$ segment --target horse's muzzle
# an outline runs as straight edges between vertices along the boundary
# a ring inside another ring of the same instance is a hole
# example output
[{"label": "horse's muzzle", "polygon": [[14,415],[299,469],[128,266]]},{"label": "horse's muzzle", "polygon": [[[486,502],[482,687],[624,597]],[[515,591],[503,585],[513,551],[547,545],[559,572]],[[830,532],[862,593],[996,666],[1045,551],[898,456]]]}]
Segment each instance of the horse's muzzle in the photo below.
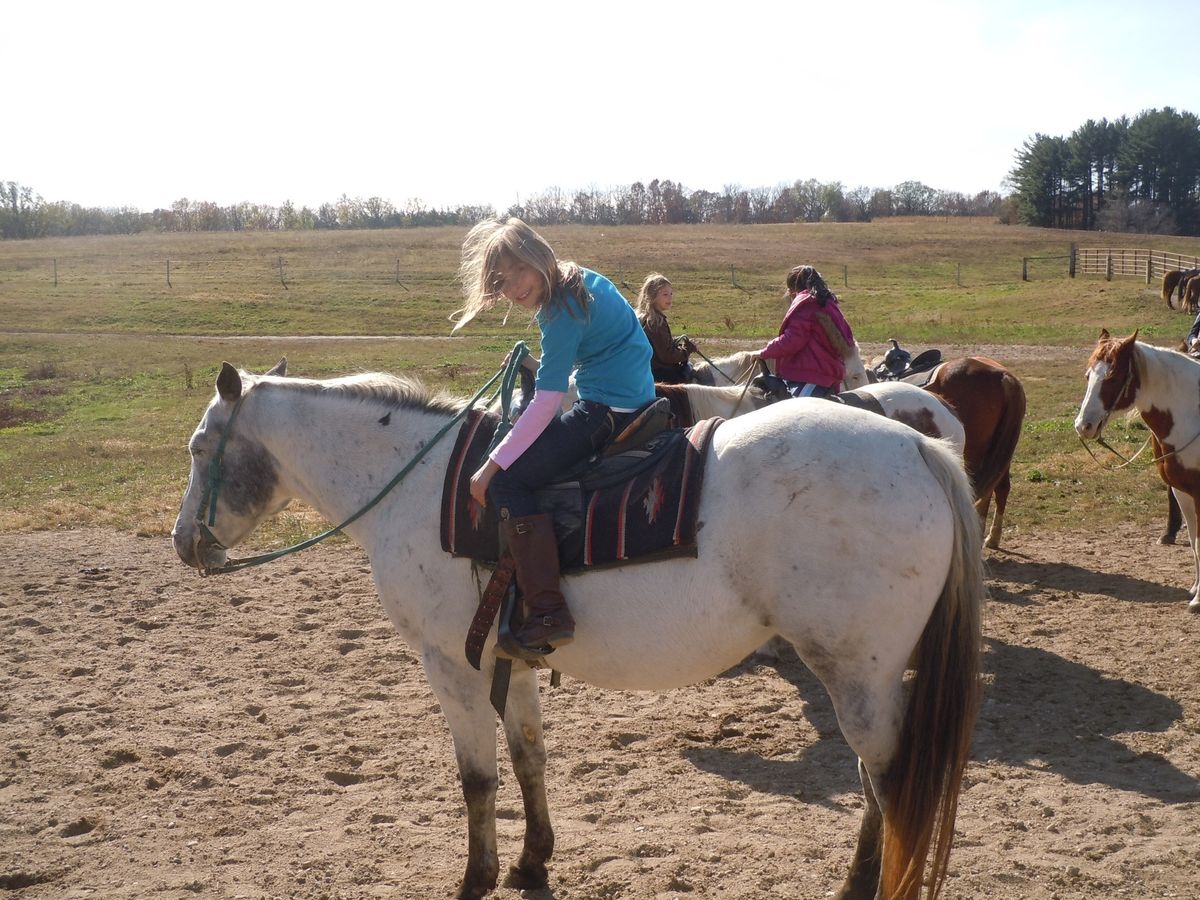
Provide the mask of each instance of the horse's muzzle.
[{"label": "horse's muzzle", "polygon": [[1076,418],[1074,426],[1077,433],[1081,438],[1098,438],[1101,436],[1107,417],[1103,416],[1097,419],[1090,417],[1086,417],[1081,413]]},{"label": "horse's muzzle", "polygon": [[177,527],[172,533],[173,546],[177,554],[185,564],[202,572],[207,569],[220,567],[225,563],[227,556],[226,550],[215,543],[206,539],[200,529],[194,527],[180,531]]}]

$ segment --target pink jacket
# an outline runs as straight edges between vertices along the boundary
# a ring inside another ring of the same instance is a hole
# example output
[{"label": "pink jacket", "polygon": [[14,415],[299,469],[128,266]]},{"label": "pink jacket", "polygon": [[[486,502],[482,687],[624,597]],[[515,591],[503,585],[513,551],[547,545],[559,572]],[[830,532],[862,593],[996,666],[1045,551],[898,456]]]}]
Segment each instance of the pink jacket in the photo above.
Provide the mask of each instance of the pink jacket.
[{"label": "pink jacket", "polygon": [[826,313],[849,344],[853,343],[852,330],[842,314],[835,298],[830,298],[823,308],[812,293],[804,291],[799,293],[787,311],[779,330],[779,336],[768,343],[759,355],[764,358],[778,360],[778,375],[786,380],[809,383],[824,387],[836,387],[842,382],[845,372],[845,364],[839,351],[833,346],[816,316],[820,312]]}]

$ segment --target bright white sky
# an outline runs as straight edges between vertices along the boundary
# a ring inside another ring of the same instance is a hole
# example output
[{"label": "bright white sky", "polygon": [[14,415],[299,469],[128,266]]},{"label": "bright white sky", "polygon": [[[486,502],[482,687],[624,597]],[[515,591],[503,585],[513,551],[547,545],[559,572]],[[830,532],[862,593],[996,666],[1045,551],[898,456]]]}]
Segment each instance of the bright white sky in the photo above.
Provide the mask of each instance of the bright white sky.
[{"label": "bright white sky", "polygon": [[810,178],[875,188],[913,179],[946,191],[999,190],[1019,146],[1036,132],[1066,136],[1088,118],[1113,118],[1164,105],[1200,113],[1200,70],[1179,39],[1193,27],[1194,0],[908,0],[629,2],[425,0],[313,3],[212,0],[173,2],[19,0],[6,6],[0,67],[6,139],[0,145],[0,180],[19,182],[45,198],[98,206],[166,207],[178,199],[318,206],[342,195],[385,198],[401,208],[412,197],[434,207],[473,203],[508,204],[555,186],[567,192],[670,178],[690,190],[772,186]]}]

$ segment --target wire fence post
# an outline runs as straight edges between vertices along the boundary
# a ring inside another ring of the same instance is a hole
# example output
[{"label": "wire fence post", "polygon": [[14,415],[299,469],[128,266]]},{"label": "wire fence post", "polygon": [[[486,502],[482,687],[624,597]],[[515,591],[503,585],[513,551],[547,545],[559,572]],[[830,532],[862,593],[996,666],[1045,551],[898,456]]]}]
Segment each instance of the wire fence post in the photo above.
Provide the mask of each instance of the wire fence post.
[{"label": "wire fence post", "polygon": [[1022,281],[1028,281],[1028,265],[1029,257],[1023,257],[1022,264]]},{"label": "wire fence post", "polygon": [[848,265],[843,264],[843,285],[848,288]]},{"label": "wire fence post", "polygon": [[962,287],[961,272],[961,263],[958,262],[956,272],[956,282],[957,286]]},{"label": "wire fence post", "polygon": [[1111,281],[1113,274],[1113,263],[1111,250],[1106,253],[1106,281]]},{"label": "wire fence post", "polygon": [[1077,243],[1073,242],[1070,244],[1069,255],[1069,277],[1073,279],[1076,277],[1076,268],[1078,247]]},{"label": "wire fence post", "polygon": [[285,290],[290,290],[284,278],[283,260],[282,256],[278,256],[278,262],[279,276],[282,284]]},{"label": "wire fence post", "polygon": [[58,285],[58,279],[57,260],[55,257],[53,260],[53,268],[54,286],[57,287]]},{"label": "wire fence post", "polygon": [[166,281],[168,288],[172,287],[170,272],[170,262],[169,257],[166,261]]}]

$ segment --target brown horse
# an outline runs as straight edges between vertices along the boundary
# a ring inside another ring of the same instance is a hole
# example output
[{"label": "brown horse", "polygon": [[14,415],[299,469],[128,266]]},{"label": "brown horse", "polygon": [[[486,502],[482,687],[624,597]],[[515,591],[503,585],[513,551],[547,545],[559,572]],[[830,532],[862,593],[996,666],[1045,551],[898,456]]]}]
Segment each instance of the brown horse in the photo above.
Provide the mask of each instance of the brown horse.
[{"label": "brown horse", "polygon": [[1005,509],[1011,486],[1010,466],[1020,435],[1026,407],[1025,393],[1019,380],[1004,365],[985,357],[967,357],[950,361],[937,368],[924,389],[936,395],[954,411],[964,426],[965,434],[964,465],[971,479],[976,499],[976,508],[985,524],[993,495],[995,500],[996,511],[984,545],[994,549],[999,547]]},{"label": "brown horse", "polygon": [[[1189,280],[1200,274],[1200,268],[1184,270],[1174,270],[1166,272],[1163,277],[1161,291],[1161,297],[1170,309],[1183,309],[1185,300],[1185,289]],[[1178,292],[1179,304],[1178,308],[1172,304],[1171,299],[1172,292]]]},{"label": "brown horse", "polygon": [[1194,313],[1200,311],[1200,273],[1188,279],[1182,289],[1183,297],[1183,304],[1189,312]]},{"label": "brown horse", "polygon": [[[985,357],[965,357],[946,362],[932,370],[903,379],[920,385],[943,401],[962,422],[965,433],[964,466],[971,479],[976,499],[976,507],[986,526],[991,500],[995,498],[996,511],[984,545],[989,548],[999,549],[1005,509],[1011,486],[1010,466],[1020,434],[1026,407],[1026,399],[1022,385],[1013,373],[996,361]],[[847,358],[847,387],[858,387],[858,382],[849,377],[850,369],[861,370],[865,382],[869,372],[860,362]]]}]

